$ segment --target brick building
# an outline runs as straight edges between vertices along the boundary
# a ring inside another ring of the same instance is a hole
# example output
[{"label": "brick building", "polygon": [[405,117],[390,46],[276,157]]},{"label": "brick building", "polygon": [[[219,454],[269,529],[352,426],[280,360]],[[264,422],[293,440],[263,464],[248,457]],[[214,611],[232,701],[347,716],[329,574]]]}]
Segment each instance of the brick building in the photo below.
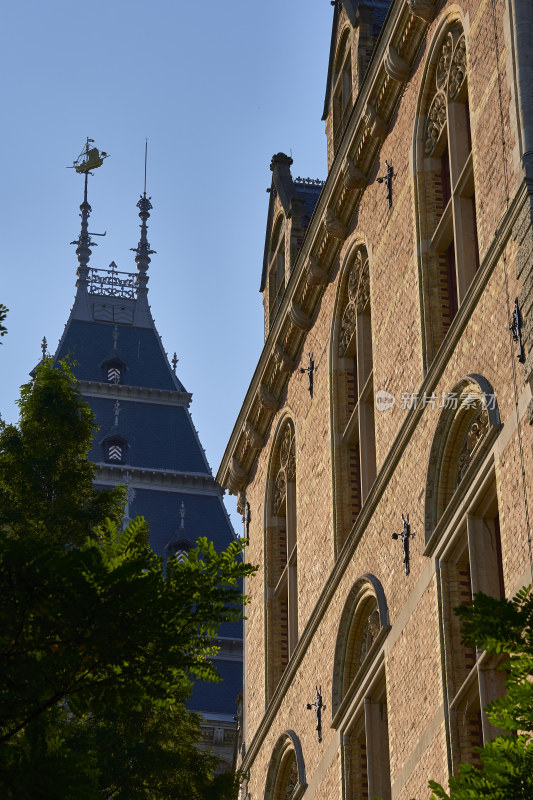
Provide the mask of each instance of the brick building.
[{"label": "brick building", "polygon": [[[148,221],[152,205],[144,192],[138,203],[141,233],[135,252],[136,272],[119,271],[114,261],[107,270],[89,267],[92,244],[87,224],[91,209],[87,199],[87,180],[85,176],[85,197],[81,207],[81,232],[76,242],[78,263],[75,300],[54,358],[72,357],[79,389],[94,413],[98,428],[89,457],[97,466],[95,484],[105,489],[122,483],[128,488],[125,521],[141,515],[148,521],[151,549],[164,559],[173,554],[184,554],[195,545],[199,536],[207,536],[219,551],[227,547],[235,536],[222,500],[223,491],[214,479],[189,411],[192,397],[176,375],[176,356],[170,364],[155,325],[148,300],[148,272],[152,253],[148,240]],[[220,756],[221,769],[230,768],[233,758],[237,696],[242,686],[242,622],[224,623],[218,632],[219,651],[215,663],[223,683],[196,682],[187,706],[202,714],[202,745]]]},{"label": "brick building", "polygon": [[[532,581],[533,439],[533,247],[531,198],[533,186],[533,6],[526,0],[465,0],[460,4],[415,0],[336,0],[324,112],[328,148],[328,173],[326,183],[293,179],[290,157],[274,155],[261,288],[265,314],[265,344],[216,477],[238,499],[249,530],[248,560],[261,566],[246,588],[251,600],[245,627],[245,685],[241,716],[240,765],[248,776],[242,795],[253,800],[427,798],[429,777],[444,783],[461,762],[477,758],[473,748],[496,734],[482,710],[501,690],[501,677],[485,654],[464,648],[453,608],[477,591],[508,596]],[[315,686],[322,690],[321,738],[316,729]],[[520,323],[516,342],[510,327],[516,307]]]}]

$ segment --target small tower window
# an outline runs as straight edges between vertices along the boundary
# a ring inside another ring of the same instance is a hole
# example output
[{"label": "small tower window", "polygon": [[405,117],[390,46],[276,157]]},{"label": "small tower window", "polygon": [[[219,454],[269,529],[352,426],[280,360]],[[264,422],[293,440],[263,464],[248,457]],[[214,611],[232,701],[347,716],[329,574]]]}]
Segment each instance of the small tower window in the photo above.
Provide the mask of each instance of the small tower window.
[{"label": "small tower window", "polygon": [[108,458],[110,461],[121,462],[122,460],[122,446],[118,443],[108,443]]},{"label": "small tower window", "polygon": [[107,370],[107,379],[109,383],[113,383],[117,384],[120,382],[121,372],[120,368],[117,366],[110,366]]}]

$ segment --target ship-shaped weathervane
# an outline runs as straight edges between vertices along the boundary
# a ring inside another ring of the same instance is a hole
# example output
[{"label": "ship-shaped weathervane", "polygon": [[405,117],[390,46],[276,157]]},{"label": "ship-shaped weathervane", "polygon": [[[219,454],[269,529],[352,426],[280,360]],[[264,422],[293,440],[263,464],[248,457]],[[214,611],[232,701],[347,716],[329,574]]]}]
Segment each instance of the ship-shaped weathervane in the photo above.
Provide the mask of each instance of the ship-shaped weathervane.
[{"label": "ship-shaped weathervane", "polygon": [[91,240],[91,236],[103,236],[107,234],[92,233],[88,232],[88,220],[92,209],[87,200],[88,177],[91,171],[101,166],[108,155],[105,151],[100,151],[94,146],[94,140],[87,137],[85,145],[82,151],[70,168],[74,168],[78,174],[84,174],[84,198],[80,207],[81,215],[81,230],[78,239],[70,243],[76,246],[76,251],[78,258],[78,282],[87,287],[89,271],[88,265],[91,252],[90,248],[96,244]]}]

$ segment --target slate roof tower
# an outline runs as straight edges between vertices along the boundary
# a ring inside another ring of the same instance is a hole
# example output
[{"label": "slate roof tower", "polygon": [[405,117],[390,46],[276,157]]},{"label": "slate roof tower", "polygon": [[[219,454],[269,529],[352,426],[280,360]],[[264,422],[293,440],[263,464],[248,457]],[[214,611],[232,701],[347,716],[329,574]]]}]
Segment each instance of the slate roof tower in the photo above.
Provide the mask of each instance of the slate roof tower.
[{"label": "slate roof tower", "polygon": [[[145,191],[137,204],[140,220],[140,238],[135,251],[136,273],[120,272],[114,262],[106,270],[89,267],[92,242],[87,228],[91,208],[87,200],[87,180],[85,176],[85,195],[81,207],[81,232],[75,243],[78,263],[75,301],[54,358],[73,357],[79,388],[95,414],[98,428],[89,458],[97,465],[96,484],[105,488],[124,482],[129,488],[125,517],[144,516],[149,524],[152,549],[161,556],[185,552],[194,545],[199,536],[206,536],[213,541],[217,550],[225,548],[235,536],[222,500],[223,490],[214,480],[189,411],[192,396],[176,376],[176,356],[170,365],[152,317],[148,300],[148,269],[153,251],[149,246],[147,225],[152,205]],[[230,764],[232,759],[237,695],[242,688],[242,627],[240,623],[224,623],[219,632],[220,650],[215,664],[224,682],[220,684],[197,683],[188,705],[193,710],[203,713],[202,741]]]}]

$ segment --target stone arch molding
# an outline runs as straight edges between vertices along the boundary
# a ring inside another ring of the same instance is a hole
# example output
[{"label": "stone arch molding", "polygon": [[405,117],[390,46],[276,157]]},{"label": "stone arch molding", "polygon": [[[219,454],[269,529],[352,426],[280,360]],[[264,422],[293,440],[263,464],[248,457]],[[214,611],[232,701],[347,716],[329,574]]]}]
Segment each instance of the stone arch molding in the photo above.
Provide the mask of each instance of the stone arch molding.
[{"label": "stone arch molding", "polygon": [[469,374],[455,385],[445,400],[446,404],[441,413],[435,430],[429,458],[426,486],[425,511],[425,539],[427,543],[454,495],[479,466],[499,432],[501,425],[496,396],[490,383],[483,376],[476,374]]},{"label": "stone arch molding", "polygon": [[350,693],[350,689],[363,669],[368,663],[390,628],[388,608],[384,590],[378,578],[370,574],[365,574],[357,580],[349,593],[342,612],[336,640],[332,689],[332,716],[335,717],[345,699]]},{"label": "stone arch molding", "polygon": [[307,788],[303,755],[299,738],[293,730],[286,730],[278,739],[272,753],[268,767],[264,794],[265,800],[298,800],[303,794]]}]

